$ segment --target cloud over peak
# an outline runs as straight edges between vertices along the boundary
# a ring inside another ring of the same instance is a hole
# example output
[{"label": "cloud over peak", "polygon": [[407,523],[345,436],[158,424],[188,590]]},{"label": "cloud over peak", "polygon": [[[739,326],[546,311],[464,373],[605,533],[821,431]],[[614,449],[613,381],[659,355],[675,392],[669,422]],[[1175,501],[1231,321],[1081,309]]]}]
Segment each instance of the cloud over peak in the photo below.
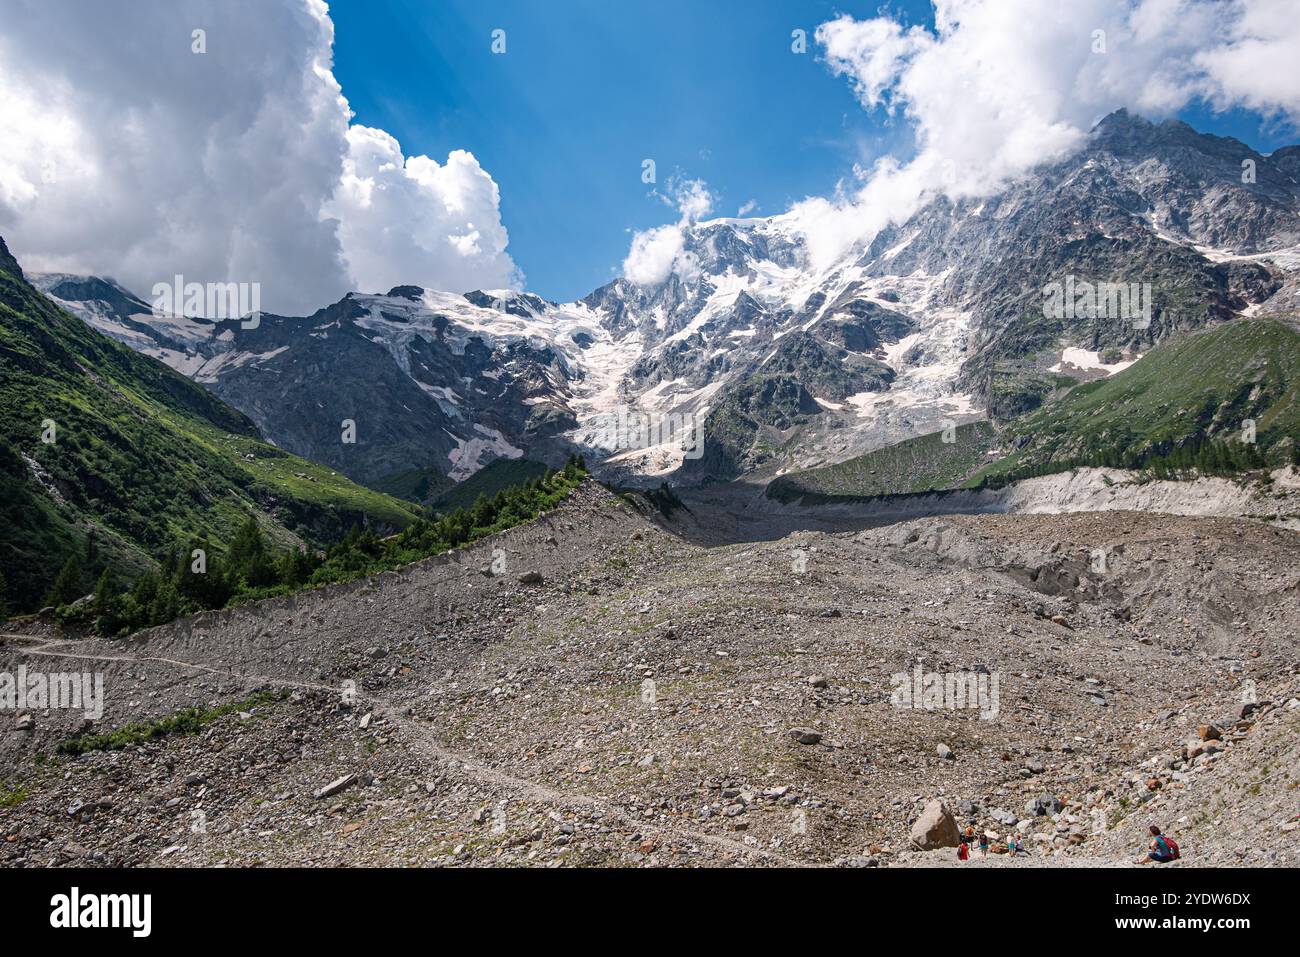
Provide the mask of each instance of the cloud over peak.
[{"label": "cloud over peak", "polygon": [[677,222],[634,233],[631,248],[623,264],[623,275],[632,282],[642,285],[652,285],[661,282],[674,273],[687,282],[698,274],[698,262],[695,256],[684,249],[687,230],[691,224],[708,215],[715,206],[715,198],[703,181],[698,179],[674,179],[669,182],[666,192],[659,194],[660,199],[677,210],[679,217]]},{"label": "cloud over peak", "polygon": [[883,157],[857,187],[834,200],[811,198],[791,210],[807,233],[815,265],[827,265],[854,243],[868,239],[887,223],[900,221],[940,193],[954,198],[989,194],[1039,165],[1063,158],[1082,144],[1089,130],[1103,116],[1124,106],[1159,119],[1200,100],[1220,110],[1239,106],[1292,125],[1300,123],[1300,73],[1282,66],[1300,59],[1300,23],[1289,0],[1076,0],[1050,5],[1037,0],[935,0],[935,30],[907,26],[888,15],[859,20],[845,14],[818,27],[816,37],[831,71],[848,79],[864,108],[904,117],[913,128],[917,152],[909,161]]},{"label": "cloud over peak", "polygon": [[399,142],[383,130],[355,125],[347,130],[348,149],[338,187],[323,211],[336,219],[344,263],[363,291],[381,291],[411,281],[430,288],[463,291],[475,288],[508,288],[520,285],[519,274],[506,251],[508,236],[499,216],[500,189],[469,151],[454,150],[443,165],[423,155],[404,158]]},{"label": "cloud over peak", "polygon": [[[886,155],[842,181],[834,196],[810,197],[794,204],[784,218],[804,238],[811,269],[828,269],[889,224],[901,222],[940,194],[956,199],[993,193],[1036,167],[1062,159],[1082,146],[1090,130],[1102,117],[1123,107],[1158,120],[1198,102],[1220,111],[1240,107],[1279,123],[1300,126],[1300,23],[1291,0],[1072,0],[1050,4],[1041,0],[934,0],[934,29],[912,25],[886,13],[860,20],[846,13],[818,26],[815,36],[828,70],[847,79],[864,110],[880,119],[909,124],[915,148],[906,156]],[[679,266],[686,219],[636,234],[623,270],[633,281],[659,281]]]}]

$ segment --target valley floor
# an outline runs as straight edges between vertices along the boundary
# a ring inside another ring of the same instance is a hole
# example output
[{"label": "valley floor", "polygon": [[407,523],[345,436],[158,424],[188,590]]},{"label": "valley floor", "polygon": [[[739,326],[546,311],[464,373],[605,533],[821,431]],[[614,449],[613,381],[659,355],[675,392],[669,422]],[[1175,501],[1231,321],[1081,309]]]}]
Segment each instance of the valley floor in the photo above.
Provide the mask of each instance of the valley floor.
[{"label": "valley floor", "polygon": [[[929,517],[853,531],[800,530],[777,540],[692,545],[713,520],[704,508],[665,520],[589,484],[537,522],[394,574],[196,617],[121,640],[66,641],[38,627],[0,638],[0,671],[102,672],[106,707],[94,733],[158,721],[188,708],[245,702],[228,713],[205,715],[196,731],[72,757],[56,750],[81,728],[79,712],[33,710],[0,736],[0,866],[113,865],[893,866],[955,864],[953,849],[912,851],[908,834],[927,801],[942,799],[962,826],[1023,834],[1030,856],[970,866],[1129,865],[1157,822],[1182,844],[1183,866],[1300,865],[1294,837],[1300,761],[1300,535],[1252,521],[1133,512]],[[984,709],[900,707],[890,693],[916,671],[997,676],[997,696]],[[1222,739],[1188,761],[1183,751],[1212,722]]]}]

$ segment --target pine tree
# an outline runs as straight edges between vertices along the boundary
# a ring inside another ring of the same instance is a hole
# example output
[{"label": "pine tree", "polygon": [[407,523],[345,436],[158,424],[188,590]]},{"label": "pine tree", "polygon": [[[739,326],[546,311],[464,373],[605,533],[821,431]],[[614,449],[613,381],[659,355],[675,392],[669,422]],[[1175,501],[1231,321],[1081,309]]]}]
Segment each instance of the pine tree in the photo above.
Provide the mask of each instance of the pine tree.
[{"label": "pine tree", "polygon": [[81,569],[79,560],[77,555],[73,554],[68,558],[52,584],[45,598],[45,605],[57,607],[68,604],[82,596],[80,589]]},{"label": "pine tree", "polygon": [[[232,586],[241,580],[250,588],[258,589],[275,583],[275,569],[266,543],[256,519],[250,516],[240,528],[230,545],[226,559]],[[347,538],[352,538],[357,529],[355,525]]]},{"label": "pine tree", "polygon": [[123,619],[120,610],[123,602],[114,589],[110,570],[106,567],[102,572],[96,585],[94,595],[94,606],[96,614],[96,628],[101,634],[113,635],[119,632],[128,622]]},{"label": "pine tree", "polygon": [[495,519],[495,509],[491,500],[487,498],[485,494],[480,494],[471,511],[470,516],[473,528],[490,528]]},{"label": "pine tree", "polygon": [[180,615],[180,603],[179,596],[172,581],[168,579],[160,582],[153,600],[149,607],[149,624],[155,625],[168,623]]},{"label": "pine tree", "polygon": [[111,574],[109,569],[105,566],[98,580],[94,592],[94,603],[96,610],[102,613],[109,607],[116,593],[114,588]]}]

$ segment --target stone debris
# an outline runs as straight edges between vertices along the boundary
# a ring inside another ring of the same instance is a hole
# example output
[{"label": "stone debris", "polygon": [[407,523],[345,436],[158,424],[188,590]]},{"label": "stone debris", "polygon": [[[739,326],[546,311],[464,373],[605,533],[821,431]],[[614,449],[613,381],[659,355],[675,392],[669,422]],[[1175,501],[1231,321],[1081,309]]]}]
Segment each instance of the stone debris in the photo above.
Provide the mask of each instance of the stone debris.
[{"label": "stone debris", "polygon": [[[1300,756],[1300,542],[1294,533],[1255,522],[1142,513],[948,516],[832,532],[845,513],[829,513],[816,532],[778,523],[812,520],[777,510],[754,540],[724,539],[729,515],[702,494],[668,520],[651,504],[614,497],[592,484],[535,523],[394,574],[245,605],[118,640],[80,639],[58,669],[103,671],[107,694],[102,718],[58,708],[15,710],[0,741],[0,866],[789,866],[1129,866],[1155,822],[1180,842],[1185,866],[1300,866],[1295,798]],[[76,755],[59,752],[61,742],[227,705],[198,729]],[[50,664],[54,624],[36,621],[0,645],[0,672]],[[949,850],[967,827],[990,834],[991,854],[960,863]],[[503,547],[520,575],[479,576]],[[813,557],[802,574],[790,571],[791,540]],[[1094,548],[1116,557],[1104,576],[1090,570]]]}]

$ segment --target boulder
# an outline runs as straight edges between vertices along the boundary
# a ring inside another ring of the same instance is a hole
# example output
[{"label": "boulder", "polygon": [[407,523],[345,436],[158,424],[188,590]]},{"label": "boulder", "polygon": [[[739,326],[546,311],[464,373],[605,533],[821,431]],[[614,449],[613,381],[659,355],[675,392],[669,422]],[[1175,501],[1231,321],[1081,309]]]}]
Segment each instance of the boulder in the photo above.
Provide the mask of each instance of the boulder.
[{"label": "boulder", "polygon": [[1030,817],[1043,816],[1058,813],[1063,809],[1063,803],[1055,796],[1048,794],[1043,794],[1027,802],[1025,806],[1025,812]]},{"label": "boulder", "polygon": [[957,847],[961,842],[960,830],[953,816],[941,800],[931,800],[926,806],[912,828],[910,837],[913,845],[921,850],[931,850],[950,847]]},{"label": "boulder", "polygon": [[332,796],[346,789],[356,782],[357,778],[356,774],[347,774],[327,784],[314,792],[312,797],[318,800],[323,798]]},{"label": "boulder", "polygon": [[1244,702],[1234,709],[1233,715],[1235,720],[1240,721],[1248,720],[1270,702],[1265,701],[1260,702]]}]

